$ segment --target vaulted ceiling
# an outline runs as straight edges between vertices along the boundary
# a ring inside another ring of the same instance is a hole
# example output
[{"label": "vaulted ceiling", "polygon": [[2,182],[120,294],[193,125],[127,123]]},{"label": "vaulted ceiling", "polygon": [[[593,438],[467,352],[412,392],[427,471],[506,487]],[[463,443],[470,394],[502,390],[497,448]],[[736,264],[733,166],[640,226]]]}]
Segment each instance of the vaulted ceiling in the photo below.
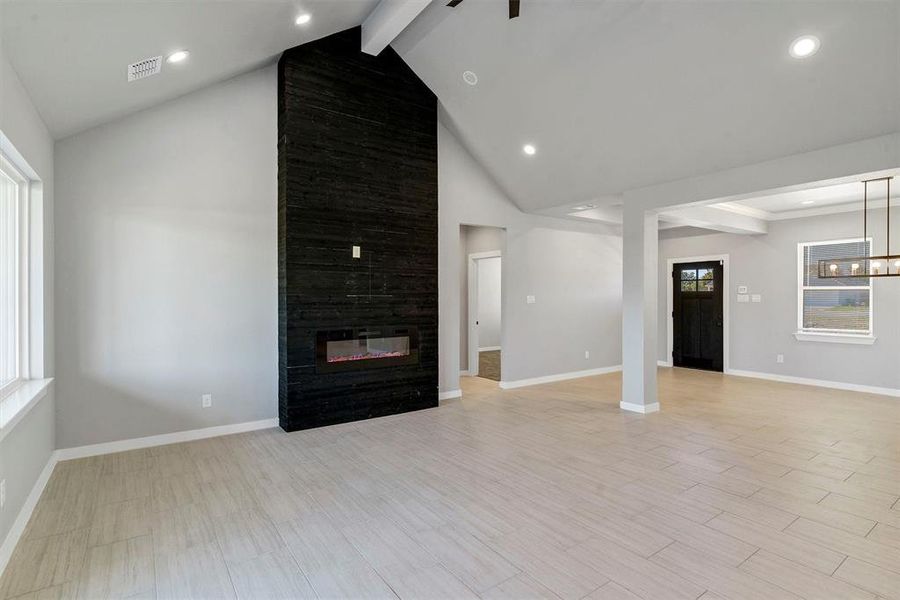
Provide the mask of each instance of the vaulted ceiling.
[{"label": "vaulted ceiling", "polygon": [[[900,125],[900,0],[874,0],[869,2],[724,0],[691,2],[606,0],[521,0],[521,17],[509,20],[506,0],[469,0],[452,9],[435,0],[391,44],[439,96],[449,125],[521,209],[536,212],[567,205],[620,203],[623,191],[899,131]],[[5,53],[57,139],[274,61],[282,50],[364,22],[379,0],[148,1],[0,0],[0,32]],[[187,68],[165,65],[162,75],[130,84],[125,79],[126,64],[184,47],[193,52]],[[819,53],[801,61],[788,55],[789,43],[803,33],[821,38]],[[299,28],[292,22],[299,11],[312,14],[311,23]],[[478,85],[467,85],[462,76],[465,70],[477,73]],[[534,157],[521,152],[525,143],[536,145]]]},{"label": "vaulted ceiling", "polygon": [[[531,211],[565,204],[608,203],[627,190],[895,132],[900,122],[900,50],[897,32],[900,21],[897,2],[772,1],[629,2],[593,0],[522,0],[520,18],[507,20],[505,1],[468,1],[452,10],[435,1],[392,44],[437,94],[463,142],[523,209]],[[822,48],[806,60],[793,59],[787,51],[792,41],[803,33],[819,36]],[[466,85],[461,75],[468,69],[478,74],[477,86]],[[535,144],[538,153],[528,157],[521,150],[525,143]]]},{"label": "vaulted ceiling", "polygon": [[[153,0],[149,1],[117,0],[0,0],[0,37],[5,52],[53,136],[61,138],[275,61],[283,50],[360,24],[379,0],[267,0],[263,1]],[[182,65],[164,65],[160,75],[130,83],[126,79],[126,65],[146,58],[168,54],[183,47],[191,51],[190,62]],[[299,28],[293,21],[301,12],[312,15],[309,23]]]}]

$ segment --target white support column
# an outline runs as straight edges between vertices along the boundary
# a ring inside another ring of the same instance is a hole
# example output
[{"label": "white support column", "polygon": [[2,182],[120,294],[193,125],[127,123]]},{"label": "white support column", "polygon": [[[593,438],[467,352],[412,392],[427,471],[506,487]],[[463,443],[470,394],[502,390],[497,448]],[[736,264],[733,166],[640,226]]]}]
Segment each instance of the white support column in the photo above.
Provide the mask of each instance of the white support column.
[{"label": "white support column", "polygon": [[658,213],[645,211],[642,207],[626,202],[624,210],[623,238],[623,381],[620,408],[641,413],[655,412],[659,410],[657,398],[657,357]]}]

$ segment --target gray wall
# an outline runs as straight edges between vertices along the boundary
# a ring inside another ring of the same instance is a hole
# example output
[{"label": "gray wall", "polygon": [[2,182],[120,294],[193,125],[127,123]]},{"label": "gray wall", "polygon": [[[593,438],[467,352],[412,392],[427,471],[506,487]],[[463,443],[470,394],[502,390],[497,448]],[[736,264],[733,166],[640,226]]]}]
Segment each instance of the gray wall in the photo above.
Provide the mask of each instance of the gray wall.
[{"label": "gray wall", "polygon": [[[272,65],[56,143],[57,207],[56,259],[58,268],[57,439],[60,448],[276,417],[277,407],[276,72]],[[213,394],[213,407],[201,409],[201,394]]]},{"label": "gray wall", "polygon": [[[502,338],[503,353],[502,379],[510,381],[616,365],[621,363],[621,238],[607,227],[527,214],[518,210],[445,126],[439,125],[439,230],[441,391],[452,391],[459,387],[462,251],[459,225],[470,224],[506,228],[506,240],[503,263]],[[528,294],[536,297],[536,304],[525,304]],[[586,350],[590,351],[590,359],[583,357]]]},{"label": "gray wall", "polygon": [[[43,253],[42,276],[39,281],[31,280],[33,296],[38,294],[42,313],[38,326],[32,329],[32,357],[33,377],[48,377],[53,375],[53,207],[54,185],[53,140],[11,66],[0,49],[0,130],[41,181],[41,210],[32,214],[41,214],[43,229]],[[6,479],[7,501],[0,515],[0,544],[5,540],[13,523],[54,449],[54,395],[52,386],[47,394],[0,441],[0,479]]]},{"label": "gray wall", "polygon": [[[67,447],[275,417],[277,384],[276,193],[276,80],[274,67],[260,70],[57,142],[58,223],[56,258],[58,266],[57,447]],[[621,239],[608,227],[524,214],[515,207],[446,128],[439,125],[439,262],[441,390],[457,390],[460,365],[461,225],[484,225],[507,230],[503,269],[503,379],[515,380],[621,364]],[[200,409],[200,395],[213,393],[213,408]],[[536,295],[537,303],[526,305],[526,295]]]},{"label": "gray wall", "polygon": [[461,251],[460,264],[460,320],[459,325],[460,345],[460,368],[463,372],[468,369],[468,358],[467,354],[468,342],[468,255],[474,253],[497,251],[502,255],[505,244],[505,232],[502,228],[463,225],[460,228],[460,247]]},{"label": "gray wall", "polygon": [[[757,236],[724,234],[671,238],[665,233],[660,241],[659,360],[669,360],[666,339],[669,317],[666,312],[667,259],[718,254],[730,254],[730,289],[725,292],[730,298],[730,368],[734,369],[895,389],[900,389],[900,282],[893,279],[875,280],[873,301],[875,342],[872,346],[797,341],[792,334],[797,330],[797,243],[859,237],[862,233],[861,212],[855,212],[770,222],[768,234]],[[884,210],[871,214],[876,251],[884,250]],[[747,285],[751,293],[762,295],[762,303],[736,303],[737,285]],[[784,364],[776,363],[776,354],[784,354]]]}]

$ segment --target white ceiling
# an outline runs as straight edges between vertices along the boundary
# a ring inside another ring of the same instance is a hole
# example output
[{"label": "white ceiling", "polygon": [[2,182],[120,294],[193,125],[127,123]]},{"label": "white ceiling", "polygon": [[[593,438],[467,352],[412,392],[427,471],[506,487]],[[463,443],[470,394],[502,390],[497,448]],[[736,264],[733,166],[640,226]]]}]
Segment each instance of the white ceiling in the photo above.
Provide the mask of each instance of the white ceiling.
[{"label": "white ceiling", "polygon": [[[14,67],[53,136],[57,139],[192,91],[271,62],[287,48],[361,24],[378,0],[250,0],[230,1],[188,0],[173,1],[159,0],[68,0],[48,1],[0,0],[0,35],[6,56]],[[127,64],[149,57],[164,55],[183,47],[192,52],[187,64],[163,66],[162,74],[128,84],[126,77]],[[296,26],[293,19],[301,12],[309,12],[313,18],[306,26]]]},{"label": "white ceiling", "polygon": [[[507,20],[506,0],[468,0],[453,10],[434,0],[392,45],[438,95],[454,131],[521,208],[534,212],[589,203],[605,208],[620,201],[625,190],[895,132],[900,126],[900,35],[900,0],[878,0],[870,2],[729,0],[692,2],[608,0],[523,0],[520,18]],[[285,49],[362,23],[379,0],[0,0],[0,33],[5,51],[55,138],[63,137],[271,62]],[[127,84],[126,64],[181,48],[192,51],[188,64],[164,67],[161,75]],[[803,62],[790,58],[786,49],[793,39],[810,32],[822,40],[820,52]],[[464,70],[476,71],[480,83],[472,88],[461,80]],[[306,27],[295,27],[293,19],[301,10],[313,14]],[[525,157],[520,148],[527,142],[537,145],[537,156]],[[793,199],[769,199],[755,202],[791,203]]]},{"label": "white ceiling", "polygon": [[[633,2],[590,0],[522,0],[520,18],[507,20],[505,1],[470,0],[452,9],[434,1],[392,45],[436,92],[464,143],[524,210],[534,211],[562,205],[573,206],[636,188],[895,132],[900,122],[900,52],[896,30],[900,21],[898,1],[854,2],[813,1]],[[817,55],[802,61],[789,57],[788,46],[798,35],[815,33],[823,42]],[[476,72],[480,80],[475,88],[464,83],[461,76],[466,69]],[[537,156],[527,158],[520,150],[526,141],[537,145]]]},{"label": "white ceiling", "polygon": [[[843,184],[756,197],[725,204],[741,205],[749,208],[774,214],[817,208],[843,206],[850,205],[858,208],[862,208],[863,192],[863,184],[859,182]],[[869,183],[868,200],[874,205],[883,205],[886,194],[886,183],[882,181]],[[894,181],[892,185],[892,198],[900,193],[900,181]]]}]

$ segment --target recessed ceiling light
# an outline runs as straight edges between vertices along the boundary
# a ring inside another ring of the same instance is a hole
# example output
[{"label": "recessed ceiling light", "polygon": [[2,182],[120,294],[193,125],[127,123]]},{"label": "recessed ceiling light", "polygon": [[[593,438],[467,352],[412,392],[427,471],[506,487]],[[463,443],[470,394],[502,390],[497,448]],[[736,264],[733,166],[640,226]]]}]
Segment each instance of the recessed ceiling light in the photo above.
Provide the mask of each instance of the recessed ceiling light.
[{"label": "recessed ceiling light", "polygon": [[820,41],[817,37],[810,35],[804,35],[794,40],[789,47],[789,52],[792,57],[797,58],[806,58],[816,53],[820,46]]},{"label": "recessed ceiling light", "polygon": [[525,144],[522,149],[525,154],[531,156],[536,154],[536,148],[534,145],[530,144]]},{"label": "recessed ceiling light", "polygon": [[305,13],[297,16],[295,20],[295,25],[303,25],[309,23],[311,19],[311,14]]},{"label": "recessed ceiling light", "polygon": [[464,81],[469,85],[473,86],[478,83],[478,79],[477,75],[472,71],[468,70],[463,72],[462,76]]},{"label": "recessed ceiling light", "polygon": [[182,62],[188,58],[189,54],[188,50],[180,50],[170,54],[166,59],[168,63],[178,63]]},{"label": "recessed ceiling light", "polygon": [[801,204],[806,205],[810,205],[815,203],[815,200],[805,200],[801,202]]}]

